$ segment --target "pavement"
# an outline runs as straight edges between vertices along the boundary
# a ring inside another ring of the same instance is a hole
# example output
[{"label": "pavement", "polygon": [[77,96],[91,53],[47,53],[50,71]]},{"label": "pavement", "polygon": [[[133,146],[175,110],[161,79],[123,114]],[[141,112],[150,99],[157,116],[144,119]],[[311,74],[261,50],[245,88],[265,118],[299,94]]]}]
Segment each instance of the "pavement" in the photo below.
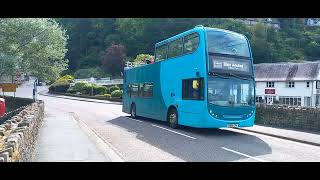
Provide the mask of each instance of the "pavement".
[{"label": "pavement", "polygon": [[81,129],[71,113],[61,112],[60,109],[54,109],[50,108],[46,112],[42,127],[41,126],[36,144],[34,162],[53,162],[83,162],[92,161],[96,162],[101,161],[112,161],[109,157],[104,156],[98,149],[96,146],[89,138]]},{"label": "pavement", "polygon": [[267,135],[275,137],[289,140],[299,142],[313,145],[320,146],[320,135],[319,133],[311,132],[305,132],[296,130],[277,128],[272,127],[257,125],[252,126],[254,127],[238,128],[239,129],[244,130],[246,131],[258,133]]}]

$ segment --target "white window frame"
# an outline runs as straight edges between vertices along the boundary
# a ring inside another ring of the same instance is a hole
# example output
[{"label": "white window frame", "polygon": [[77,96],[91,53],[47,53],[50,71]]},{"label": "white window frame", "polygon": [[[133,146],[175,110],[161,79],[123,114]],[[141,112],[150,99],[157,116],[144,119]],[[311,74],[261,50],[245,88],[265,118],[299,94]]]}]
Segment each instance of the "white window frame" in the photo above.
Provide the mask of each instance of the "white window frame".
[{"label": "white window frame", "polygon": [[267,81],[269,82],[266,82],[266,87],[270,88],[274,88],[274,85],[275,83],[271,81]]}]

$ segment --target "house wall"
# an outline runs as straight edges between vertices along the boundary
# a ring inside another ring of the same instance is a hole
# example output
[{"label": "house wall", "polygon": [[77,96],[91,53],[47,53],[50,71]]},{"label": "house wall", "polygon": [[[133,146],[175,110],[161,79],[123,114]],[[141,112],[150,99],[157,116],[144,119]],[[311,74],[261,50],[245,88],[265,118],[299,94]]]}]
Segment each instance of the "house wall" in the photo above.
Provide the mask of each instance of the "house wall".
[{"label": "house wall", "polygon": [[[295,81],[295,87],[292,88],[286,87],[286,82],[274,82],[274,88],[270,88],[266,87],[266,81],[261,81],[263,82],[256,82],[256,95],[258,96],[262,96],[263,100],[266,96],[276,96],[276,100],[279,100],[279,96],[284,96],[301,97],[301,106],[305,106],[304,100],[305,98],[303,97],[311,97],[311,105],[315,107],[315,101],[316,85],[316,81],[309,81],[311,86],[307,87],[307,81]],[[265,94],[265,89],[275,89],[275,94]]]}]

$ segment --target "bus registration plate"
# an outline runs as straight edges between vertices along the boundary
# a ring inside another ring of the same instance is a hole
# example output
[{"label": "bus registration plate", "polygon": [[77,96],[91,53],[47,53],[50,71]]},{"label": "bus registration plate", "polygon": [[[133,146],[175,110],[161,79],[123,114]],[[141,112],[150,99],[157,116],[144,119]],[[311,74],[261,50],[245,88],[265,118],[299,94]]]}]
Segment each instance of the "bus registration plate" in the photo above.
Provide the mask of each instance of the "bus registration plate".
[{"label": "bus registration plate", "polygon": [[227,127],[230,128],[238,127],[238,124],[227,124]]}]

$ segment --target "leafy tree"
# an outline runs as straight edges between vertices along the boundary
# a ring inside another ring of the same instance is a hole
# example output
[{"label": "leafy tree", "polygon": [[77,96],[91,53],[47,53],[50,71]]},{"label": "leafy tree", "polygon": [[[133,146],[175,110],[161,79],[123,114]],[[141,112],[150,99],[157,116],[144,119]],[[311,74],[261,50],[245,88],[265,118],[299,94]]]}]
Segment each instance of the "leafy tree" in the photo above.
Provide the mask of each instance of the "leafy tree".
[{"label": "leafy tree", "polygon": [[65,59],[67,40],[68,37],[65,32],[55,20],[46,18],[7,18],[5,19],[0,19],[0,52],[8,56],[13,57],[19,61],[15,61],[17,69],[23,72],[27,72],[40,78],[45,80],[56,79],[62,71],[66,69],[67,67],[68,60]]},{"label": "leafy tree", "polygon": [[101,59],[102,66],[105,71],[108,72],[114,76],[119,75],[121,71],[122,73],[124,66],[126,58],[127,60],[125,48],[123,45],[119,44],[120,45],[113,44],[105,50],[102,54]]}]

